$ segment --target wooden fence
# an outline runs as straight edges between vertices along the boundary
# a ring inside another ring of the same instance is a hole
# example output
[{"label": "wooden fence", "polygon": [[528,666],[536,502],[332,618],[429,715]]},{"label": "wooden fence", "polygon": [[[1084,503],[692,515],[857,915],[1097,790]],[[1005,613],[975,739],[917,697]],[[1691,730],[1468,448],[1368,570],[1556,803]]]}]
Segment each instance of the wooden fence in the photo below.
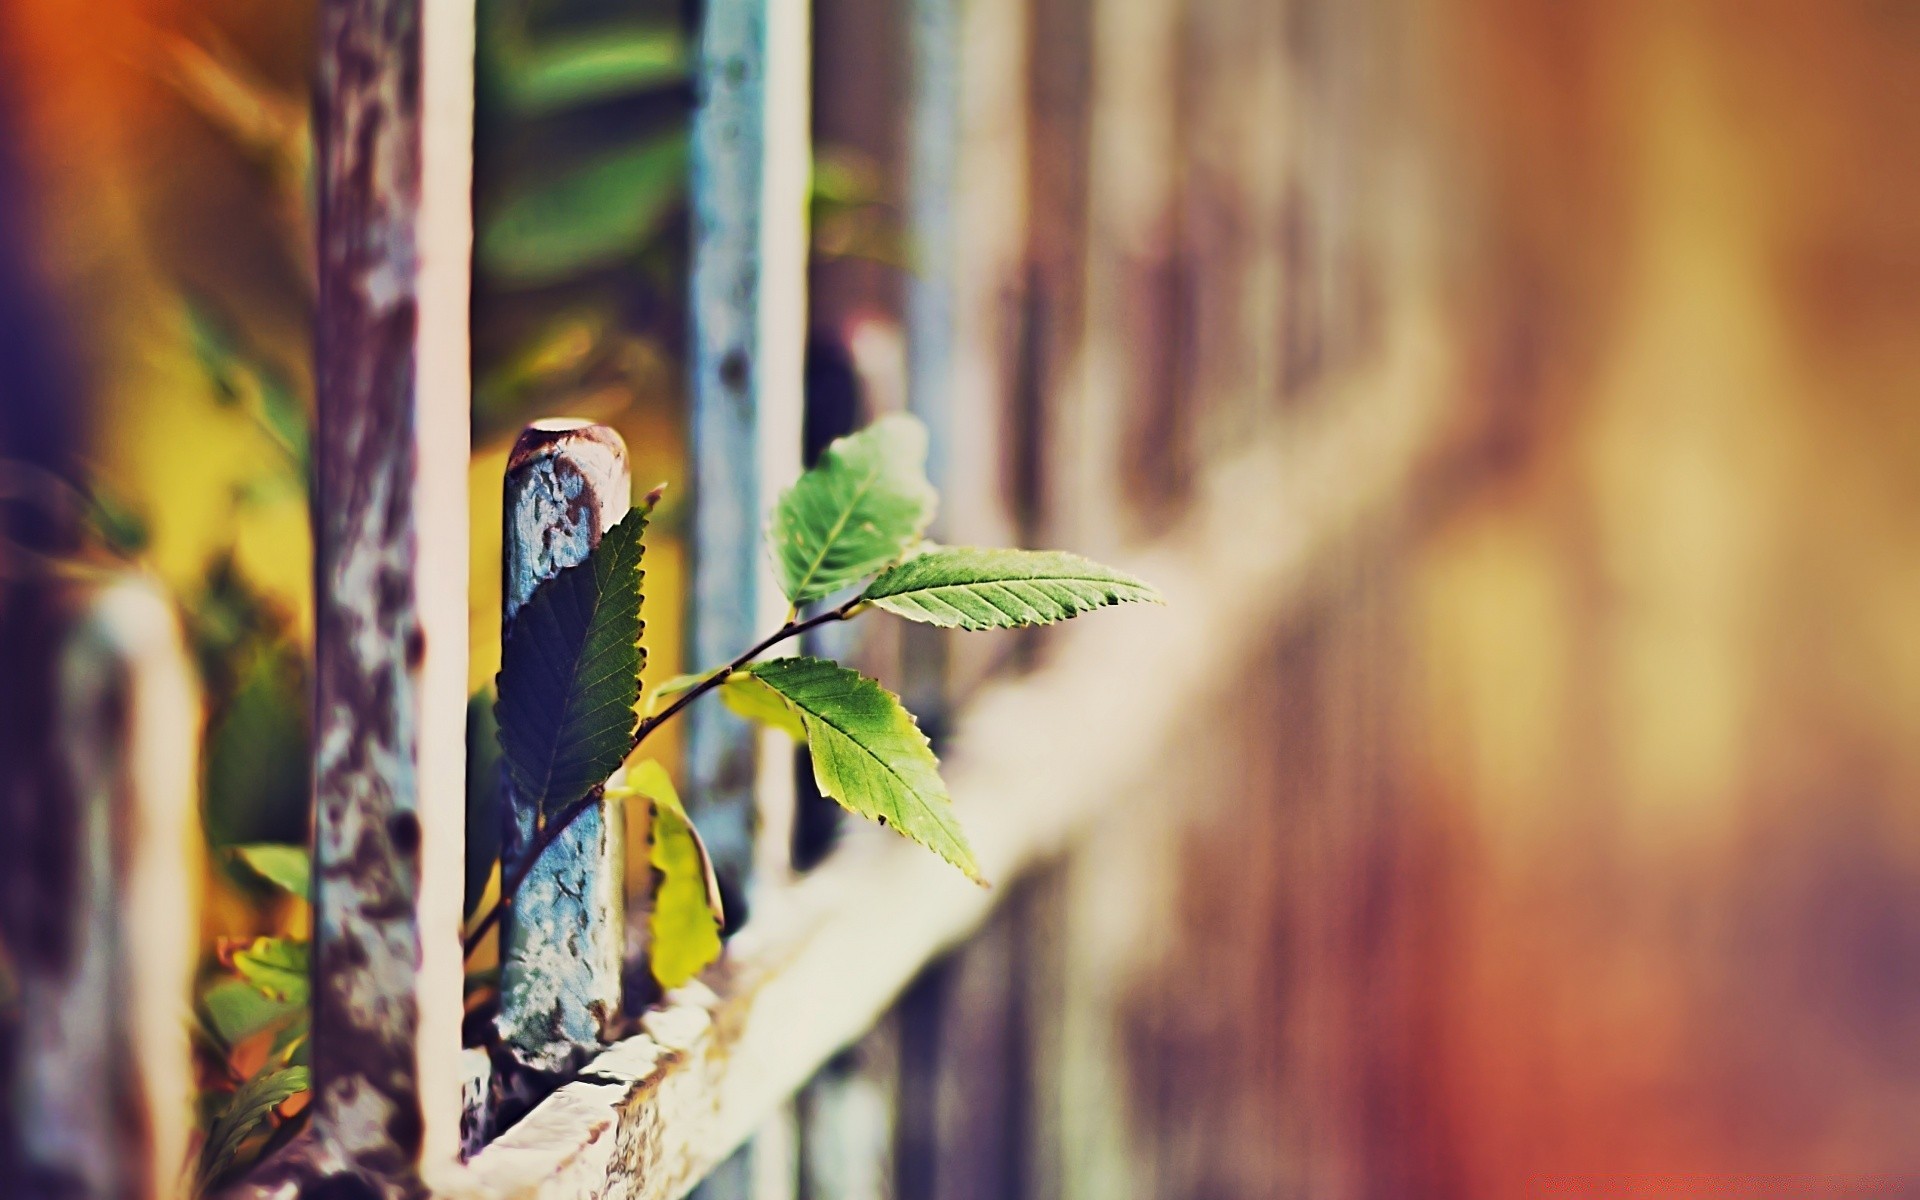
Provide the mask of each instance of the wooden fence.
[{"label": "wooden fence", "polygon": [[[1005,1043],[1017,997],[980,979],[1066,910],[1051,866],[1157,803],[1196,713],[1222,711],[1288,617],[1345,570],[1348,548],[1398,513],[1441,439],[1450,366],[1421,278],[1426,232],[1368,190],[1419,179],[1355,79],[1394,48],[1395,6],[1167,0],[822,0],[707,0],[701,20],[692,147],[690,659],[726,661],[784,610],[761,548],[761,512],[801,464],[808,321],[855,363],[869,411],[904,405],[932,428],[944,541],[1064,543],[1155,579],[1171,608],[1047,636],[950,649],[915,636],[852,648],[888,660],[939,733],[952,790],[995,891],[979,891],[915,848],[849,829],[820,866],[792,850],[811,816],[789,759],[713,704],[692,709],[686,786],[738,930],[721,965],[638,1016],[638,1034],[612,1040],[629,945],[618,808],[579,821],[533,875],[503,928],[501,1039],[515,1064],[549,1077],[532,1092],[462,1038],[461,910],[468,517],[468,273],[473,14],[470,0],[323,0],[316,99],[318,228],[312,1126],[244,1185],[256,1195],[682,1196],[891,1196],[911,1144],[991,1078],[975,1071],[939,1097],[907,1076],[952,1080],[952,1055]],[[79,663],[48,679],[58,745],[102,751],[63,769],[84,814],[71,832],[72,947],[20,965],[31,1009],[60,1015],[28,1040],[68,1067],[76,1029],[111,1029],[140,1062],[135,1095],[118,1100],[23,1069],[49,1106],[21,1140],[36,1169],[103,1196],[163,1192],[183,1147],[185,966],[193,898],[156,888],[154,860],[196,843],[187,671],[162,606],[135,585],[108,582],[50,626]],[[524,435],[506,474],[506,622],[539,581],[581,557],[632,502],[624,448],[609,430],[557,421]],[[844,137],[876,136],[905,177],[911,283],[878,299],[858,271],[808,268],[809,129],[835,125]],[[1010,1153],[987,1121],[977,1162],[941,1165],[927,1195],[992,1195]],[[56,997],[92,995],[100,971],[124,974],[127,1001],[114,1021]],[[509,794],[504,861],[524,853],[531,825]],[[107,1164],[130,1111],[147,1152]],[[993,921],[948,976],[922,974]],[[894,337],[900,387],[887,389],[886,337]],[[880,59],[890,72],[811,73]],[[958,997],[943,1010],[923,1003],[934,985]],[[165,918],[172,940],[130,932]]]}]

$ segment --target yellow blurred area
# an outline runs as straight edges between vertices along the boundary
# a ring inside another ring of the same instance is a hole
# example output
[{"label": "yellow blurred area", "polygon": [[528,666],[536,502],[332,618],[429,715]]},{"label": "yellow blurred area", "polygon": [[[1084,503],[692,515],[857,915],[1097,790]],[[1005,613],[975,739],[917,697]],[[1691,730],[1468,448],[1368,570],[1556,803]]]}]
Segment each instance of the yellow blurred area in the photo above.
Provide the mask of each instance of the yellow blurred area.
[{"label": "yellow blurred area", "polygon": [[[76,21],[70,4],[25,0],[0,8],[6,100],[16,107],[44,235],[36,246],[61,301],[74,316],[91,392],[89,466],[97,486],[144,517],[149,536],[140,559],[190,605],[214,560],[230,551],[236,573],[288,622],[287,636],[303,655],[312,637],[311,542],[304,489],[287,479],[280,449],[243,402],[222,404],[197,346],[191,300],[198,296],[243,330],[248,350],[310,400],[309,268],[298,181],[285,177],[285,162],[303,152],[313,13],[308,5],[262,5],[244,0],[112,0]],[[511,433],[475,447],[471,470],[471,691],[489,687],[499,664],[500,484]],[[590,414],[617,427],[629,445],[636,489],[683,484],[685,455],[676,396],[604,389],[589,399]],[[675,488],[647,547],[649,682],[680,672],[684,551],[674,520]],[[261,913],[215,873],[205,923],[208,939],[304,921],[304,912]],[[650,744],[669,766],[678,764],[679,733],[670,727]],[[649,877],[644,844],[630,858],[635,883]],[[294,148],[249,142],[262,129],[294,144]],[[670,386],[673,372],[654,371],[651,386]]]},{"label": "yellow blurred area", "polygon": [[1445,835],[1442,940],[1430,955],[1436,1094],[1463,1195],[1526,1195],[1541,1171],[1757,1173],[1826,1164],[1834,1180],[1909,1177],[1911,1116],[1920,1109],[1915,921],[1920,911],[1920,342],[1920,17],[1911,6],[1732,3],[1547,5],[1471,0],[1442,6],[1464,72],[1462,134],[1486,168],[1484,239],[1457,263],[1485,341],[1525,360],[1509,396],[1488,376],[1525,449],[1419,549],[1406,603],[1418,673],[1419,801]]}]

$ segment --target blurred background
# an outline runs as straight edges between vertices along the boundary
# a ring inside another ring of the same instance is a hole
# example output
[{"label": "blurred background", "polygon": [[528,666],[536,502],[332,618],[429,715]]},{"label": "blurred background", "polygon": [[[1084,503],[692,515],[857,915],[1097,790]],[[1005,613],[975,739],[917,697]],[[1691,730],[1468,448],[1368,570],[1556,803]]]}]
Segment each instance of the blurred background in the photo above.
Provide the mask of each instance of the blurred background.
[{"label": "blurred background", "polygon": [[[814,440],[904,403],[931,279],[946,306],[956,406],[990,433],[958,448],[948,509],[971,535],[1098,552],[1170,537],[1214,468],[1271,421],[1314,416],[1397,362],[1409,336],[1444,348],[1413,386],[1437,400],[1440,431],[1384,517],[1350,533],[1277,636],[1251,640],[1232,702],[1193,716],[1190,756],[1146,815],[1017,885],[977,942],[929,971],[881,1028],[834,1069],[898,1091],[891,1196],[1393,1197],[1920,1194],[1920,3],[1884,0],[959,0],[943,25],[894,0],[815,0],[808,415]],[[311,613],[306,450],[312,403],[309,93],[316,17],[305,0],[16,0],[0,8],[0,608],[12,644],[33,636],[7,586],[47,563],[138,564],[177,604],[202,702],[201,1080],[209,1115],[280,1044],[281,1018],[214,1000],[246,938],[303,932],[307,910],[231,847],[305,843]],[[676,0],[481,0],[476,127],[471,688],[482,698],[497,666],[499,472],[523,422],[565,412],[611,423],[627,437],[637,483],[685,478],[686,172],[693,11]],[[1,797],[0,1006],[17,1039],[47,820],[16,770]],[[680,671],[685,515],[670,492],[648,554],[650,675]],[[957,687],[1043,658],[1045,643],[1014,640],[943,667]],[[915,99],[930,70],[955,79],[948,110]],[[12,659],[10,714],[34,707],[29,678]],[[296,1098],[258,1130],[252,1153],[298,1117]],[[1580,1193],[1599,1179],[1667,1191]],[[930,201],[926,162],[951,167]]]}]

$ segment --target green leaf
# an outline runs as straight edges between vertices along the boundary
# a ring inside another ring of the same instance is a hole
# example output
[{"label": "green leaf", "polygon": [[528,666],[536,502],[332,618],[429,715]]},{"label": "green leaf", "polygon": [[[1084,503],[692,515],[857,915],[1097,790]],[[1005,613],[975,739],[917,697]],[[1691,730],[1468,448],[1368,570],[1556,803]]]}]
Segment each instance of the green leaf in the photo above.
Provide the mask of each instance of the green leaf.
[{"label": "green leaf", "polygon": [[500,63],[503,90],[510,107],[523,115],[538,115],[675,84],[686,78],[688,68],[686,40],[677,27],[669,26],[623,24],[563,35],[548,35],[529,45],[511,48]]},{"label": "green leaf", "polygon": [[666,707],[669,701],[698,685],[708,677],[712,672],[676,675],[656,685],[649,695],[645,708],[646,715],[653,716]]},{"label": "green leaf", "polygon": [[306,1010],[301,1009],[301,1019],[290,1022],[277,1033],[269,1051],[269,1060],[289,1064],[306,1065],[308,1049],[310,1045],[310,1018]]},{"label": "green leaf", "polygon": [[683,195],[687,166],[686,136],[678,132],[609,152],[571,169],[543,175],[509,194],[484,222],[478,236],[477,257],[482,267],[506,282],[529,284],[548,283],[631,256],[664,227],[664,221]]},{"label": "green leaf", "polygon": [[[717,689],[721,699],[729,709],[741,717],[785,732],[797,742],[805,742],[804,727],[781,697],[749,672],[735,671]],[[654,716],[667,707],[668,702],[704,682],[713,672],[677,675],[657,685],[649,696],[645,709],[647,716]]]},{"label": "green leaf", "polygon": [[604,535],[587,560],[562,571],[538,587],[514,620],[504,651],[495,711],[506,774],[519,797],[550,819],[603,783],[632,749],[644,654],[640,646],[642,562],[646,509],[637,507]]},{"label": "green leaf", "polygon": [[895,414],[832,443],[815,465],[781,496],[771,523],[770,536],[786,596],[797,605],[823,597],[898,560],[932,520],[937,496],[925,476],[927,436],[924,426],[912,417]]},{"label": "green leaf", "polygon": [[234,1166],[236,1157],[247,1140],[256,1133],[277,1107],[310,1087],[309,1071],[306,1067],[291,1066],[261,1070],[239,1088],[209,1124],[200,1155],[197,1179],[202,1189],[216,1182]]},{"label": "green leaf", "polygon": [[304,942],[286,938],[258,937],[244,950],[236,951],[233,956],[235,968],[244,980],[265,995],[295,1005],[303,1005],[308,1001],[310,983],[308,945]]},{"label": "green leaf", "polygon": [[884,572],[869,585],[861,598],[908,619],[950,628],[981,630],[1045,624],[1064,620],[1103,606],[1132,602],[1162,602],[1156,590],[1142,581],[1076,555],[1054,551],[944,547],[917,556]]},{"label": "green leaf", "polygon": [[721,951],[720,930],[724,921],[717,880],[709,855],[665,770],[656,761],[648,760],[629,770],[626,792],[647,797],[652,803],[650,863],[660,875],[649,920],[649,957],[652,974],[665,990],[682,986],[718,957]]},{"label": "green leaf", "polygon": [[232,853],[256,874],[283,890],[304,900],[309,899],[310,862],[308,852],[304,847],[275,844],[255,844],[232,847]]},{"label": "green leaf", "polygon": [[789,706],[784,698],[757,676],[747,671],[739,671],[731,674],[719,689],[723,704],[742,718],[785,732],[798,743],[806,742],[806,730],[801,720]]},{"label": "green leaf", "polygon": [[303,1012],[303,1006],[265,995],[253,986],[238,978],[224,977],[207,987],[200,997],[206,1025],[226,1050]]},{"label": "green leaf", "polygon": [[251,644],[284,635],[264,626],[263,599],[239,586],[230,591],[213,585],[193,600],[201,626],[203,660],[218,669],[227,664],[246,663],[236,691],[214,723],[207,739],[204,804],[208,838],[215,844],[291,843],[303,839],[310,803],[308,681],[300,664],[279,647],[263,653],[249,653]]},{"label": "green leaf", "polygon": [[467,712],[466,836],[464,874],[463,917],[472,915],[481,901],[499,858],[501,834],[501,773],[498,729],[489,689],[484,688],[470,697]]},{"label": "green leaf", "polygon": [[985,884],[953,809],[929,743],[897,697],[861,674],[819,658],[793,657],[759,662],[746,669],[784,699],[804,724],[818,788],[851,811],[881,821],[942,857],[976,882]]}]

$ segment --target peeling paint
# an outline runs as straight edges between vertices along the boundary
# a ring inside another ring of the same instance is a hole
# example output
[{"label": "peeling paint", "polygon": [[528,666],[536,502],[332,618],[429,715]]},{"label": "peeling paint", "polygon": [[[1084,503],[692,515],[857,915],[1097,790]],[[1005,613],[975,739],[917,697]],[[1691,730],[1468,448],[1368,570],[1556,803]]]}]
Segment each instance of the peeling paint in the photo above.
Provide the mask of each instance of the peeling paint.
[{"label": "peeling paint", "polygon": [[[611,1023],[621,1010],[624,941],[626,813],[623,804],[602,802],[562,833],[530,868],[502,922],[502,1002],[495,1029],[519,1065],[551,1076],[577,1067],[612,1039]],[[625,446],[615,432],[603,426],[563,421],[538,423],[523,432],[510,457],[503,487],[503,638],[540,583],[585,560],[602,535],[630,511],[630,487]],[[538,806],[522,802],[507,785],[502,815],[502,872],[515,872],[538,832]]]}]

